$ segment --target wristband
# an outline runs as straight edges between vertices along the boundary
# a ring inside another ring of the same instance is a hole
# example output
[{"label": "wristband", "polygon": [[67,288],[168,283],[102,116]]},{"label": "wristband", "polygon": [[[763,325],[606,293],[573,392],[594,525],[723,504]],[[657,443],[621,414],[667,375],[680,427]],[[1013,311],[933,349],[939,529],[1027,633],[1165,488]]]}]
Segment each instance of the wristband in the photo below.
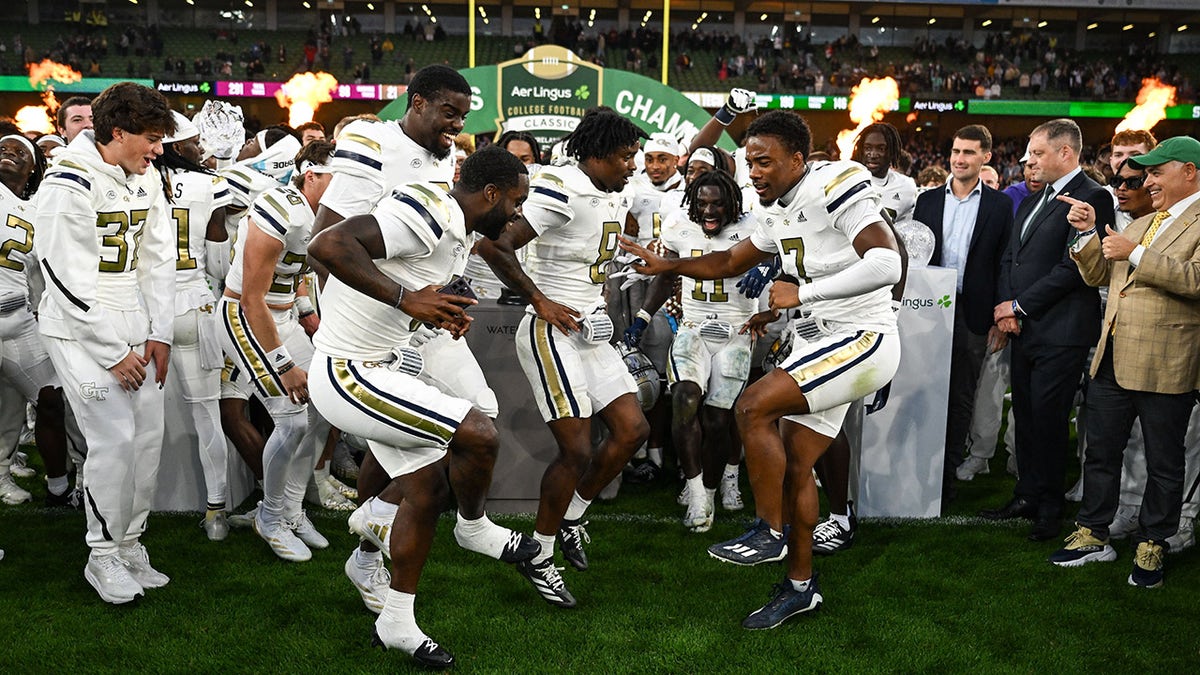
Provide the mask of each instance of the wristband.
[{"label": "wristband", "polygon": [[1024,312],[1020,308],[1018,304],[1017,300],[1014,299],[1011,304],[1011,308],[1013,312],[1014,316],[1019,317],[1024,315]]},{"label": "wristband", "polygon": [[722,106],[714,115],[714,117],[718,122],[724,126],[729,126],[736,117],[737,113],[731,110],[727,104]]},{"label": "wristband", "polygon": [[651,322],[653,316],[644,309],[639,309],[636,315],[636,319],[637,318],[643,319],[647,324]]},{"label": "wristband", "polygon": [[399,286],[399,293],[396,300],[394,304],[394,308],[401,309],[401,305],[406,292],[403,286]]},{"label": "wristband", "polygon": [[282,366],[275,369],[276,374],[281,376],[295,367],[295,362],[288,362]]},{"label": "wristband", "polygon": [[270,367],[280,374],[285,371],[287,366],[293,363],[293,359],[285,346],[282,345],[267,353],[267,360]]},{"label": "wristband", "polygon": [[296,296],[295,305],[301,318],[309,315],[315,313],[315,308],[309,296],[301,295]]}]

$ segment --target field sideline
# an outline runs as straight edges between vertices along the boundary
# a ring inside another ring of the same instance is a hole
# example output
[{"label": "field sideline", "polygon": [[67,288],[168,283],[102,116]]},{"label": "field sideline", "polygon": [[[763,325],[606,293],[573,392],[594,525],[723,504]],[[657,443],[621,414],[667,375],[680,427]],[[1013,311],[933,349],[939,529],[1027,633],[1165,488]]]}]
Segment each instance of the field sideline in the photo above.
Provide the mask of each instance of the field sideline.
[{"label": "field sideline", "polygon": [[[475,672],[894,672],[899,671],[1048,672],[1127,671],[1193,672],[1200,661],[1200,553],[1195,549],[1167,558],[1165,587],[1155,590],[1134,589],[1125,583],[1132,560],[1129,542],[1116,543],[1119,560],[1066,571],[1044,561],[1060,542],[1027,543],[1027,523],[995,524],[972,517],[979,508],[1003,502],[1013,482],[1000,468],[963,486],[949,517],[926,520],[863,520],[853,549],[816,562],[827,605],[814,616],[798,618],[773,631],[744,631],[740,619],[766,601],[772,584],[782,579],[781,564],[745,568],[719,563],[705,554],[706,545],[738,534],[753,510],[719,514],[715,528],[705,535],[689,534],[677,524],[673,482],[625,487],[620,500],[591,508],[590,571],[563,573],[580,604],[576,610],[558,610],[542,602],[513,568],[458,548],[451,534],[453,520],[444,517],[418,597],[417,616],[424,630],[457,656],[459,670]],[[366,672],[419,670],[404,654],[369,649],[372,618],[341,571],[355,540],[344,528],[345,514],[312,510],[312,519],[333,544],[304,565],[278,561],[249,529],[235,529],[223,544],[206,541],[197,514],[156,514],[144,539],[156,567],[172,577],[172,583],[129,606],[114,607],[101,602],[81,575],[86,556],[82,513],[46,510],[35,479],[19,481],[35,493],[35,504],[0,508],[0,633],[0,670],[6,673]],[[532,529],[531,516],[497,516],[495,520],[525,531]]]}]

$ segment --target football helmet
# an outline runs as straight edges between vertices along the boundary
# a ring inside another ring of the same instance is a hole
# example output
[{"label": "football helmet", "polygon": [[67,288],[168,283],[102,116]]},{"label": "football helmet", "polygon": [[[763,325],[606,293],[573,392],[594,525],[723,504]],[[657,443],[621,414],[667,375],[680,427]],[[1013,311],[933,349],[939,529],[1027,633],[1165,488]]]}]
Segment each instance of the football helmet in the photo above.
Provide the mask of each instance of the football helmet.
[{"label": "football helmet", "polygon": [[648,356],[638,349],[631,349],[622,344],[618,344],[617,347],[626,366],[637,384],[637,397],[642,409],[648,411],[654,407],[661,393],[661,381],[658,373]]}]

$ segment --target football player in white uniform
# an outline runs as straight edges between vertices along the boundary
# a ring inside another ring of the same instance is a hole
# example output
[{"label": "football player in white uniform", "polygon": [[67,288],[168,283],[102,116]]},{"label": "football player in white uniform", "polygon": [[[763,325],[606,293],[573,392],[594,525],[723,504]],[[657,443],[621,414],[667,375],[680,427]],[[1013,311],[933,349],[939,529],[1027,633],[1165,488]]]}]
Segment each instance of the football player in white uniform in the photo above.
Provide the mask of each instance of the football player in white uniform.
[{"label": "football player in white uniform", "polygon": [[[609,108],[590,109],[567,140],[566,151],[578,164],[546,168],[533,180],[523,216],[495,242],[480,241],[479,251],[505,283],[531,302],[517,333],[517,356],[534,392],[540,410],[560,449],[544,474],[534,536],[543,548],[536,558],[517,566],[547,602],[564,608],[576,603],[553,562],[556,536],[568,563],[582,571],[589,566],[582,545],[587,536],[583,517],[592,500],[611,482],[648,435],[648,425],[637,399],[635,382],[612,344],[613,325],[604,308],[602,289],[628,210],[628,198],[621,193],[634,171],[633,160],[644,132]],[[611,434],[597,449],[591,447],[591,417],[597,414],[603,418]],[[513,252],[531,243],[523,272]]]},{"label": "football player in white uniform", "polygon": [[322,324],[315,338],[316,353],[311,381],[313,401],[337,427],[368,441],[375,458],[402,489],[401,506],[377,534],[378,543],[390,543],[393,574],[375,629],[375,644],[401,649],[425,666],[450,667],[454,657],[423,633],[414,618],[414,602],[420,575],[429,554],[439,514],[447,504],[451,487],[458,503],[455,538],[462,547],[514,564],[529,559],[540,549],[535,540],[494,524],[486,517],[485,502],[498,449],[498,434],[490,417],[469,401],[419,380],[423,357],[411,344],[424,321],[459,337],[470,327],[464,310],[476,302],[469,297],[441,292],[442,287],[463,271],[475,232],[493,238],[518,216],[529,187],[526,169],[512,154],[491,146],[465,159],[460,181],[449,194],[429,182],[399,186],[368,215],[353,217],[323,232],[310,244],[310,253],[328,268]]},{"label": "football player in white uniform", "polygon": [[218,402],[224,357],[220,342],[220,329],[216,314],[216,300],[207,280],[209,276],[224,280],[229,264],[230,245],[223,218],[211,219],[219,192],[229,194],[225,183],[200,164],[199,130],[184,116],[175,111],[176,132],[164,140],[164,152],[155,162],[163,181],[170,220],[176,231],[176,283],[174,343],[171,356],[174,373],[181,387],[180,391],[191,412],[206,489],[206,516],[202,524],[210,540],[223,540],[228,534],[225,511],[227,473],[225,436],[221,429]]},{"label": "football player in white uniform", "polygon": [[34,222],[41,267],[48,284],[39,306],[39,327],[68,399],[89,446],[84,479],[90,556],[84,575],[106,602],[130,602],[145,589],[165,585],[170,579],[153,568],[139,539],[145,528],[155,485],[164,427],[162,386],[167,374],[173,330],[175,241],[164,208],[161,181],[149,169],[162,150],[161,139],[176,128],[166,100],[158,91],[124,81],[108,88],[93,101],[94,132],[82,131],[48,172],[39,190],[39,207]]},{"label": "football player in white uniform", "polygon": [[[683,524],[693,532],[707,532],[713,523],[715,495],[728,455],[734,421],[731,409],[749,377],[753,339],[742,327],[757,310],[757,301],[732,290],[739,277],[687,283],[682,296],[683,319],[671,347],[668,380],[672,387],[673,416],[672,435],[687,484],[688,505]],[[730,174],[724,171],[706,172],[689,183],[684,200],[686,210],[681,217],[669,217],[663,227],[662,238],[667,258],[696,257],[715,251],[725,251],[750,237],[757,227],[757,219],[742,209],[741,193]],[[626,334],[626,343],[635,346],[648,318],[664,302],[673,289],[677,274],[664,274],[656,277],[634,324]]]},{"label": "football player in white uniform", "polygon": [[899,133],[894,126],[883,121],[866,126],[856,139],[852,159],[864,165],[871,173],[871,180],[881,197],[881,208],[886,211],[895,224],[912,220],[917,193],[915,181],[896,170],[903,146]]},{"label": "football player in white uniform", "polygon": [[226,389],[235,388],[244,400],[255,394],[271,416],[275,426],[263,449],[263,498],[254,514],[254,529],[281,559],[300,562],[311,559],[311,548],[327,548],[328,542],[315,528],[301,508],[305,490],[328,431],[328,424],[308,405],[307,370],[312,357],[312,346],[299,322],[295,305],[296,289],[306,270],[306,250],[318,201],[332,177],[328,163],[334,144],[317,140],[301,149],[296,158],[297,171],[291,185],[272,188],[258,197],[242,221],[225,289],[218,306],[222,325],[221,336],[225,354],[237,367]]},{"label": "football player in white uniform", "polygon": [[[0,388],[13,395],[5,396],[3,404],[4,430],[18,432],[24,426],[26,414],[24,402],[35,404],[37,413],[34,430],[38,451],[42,456],[52,493],[64,499],[68,487],[63,395],[60,384],[37,329],[36,320],[31,308],[31,277],[37,274],[33,233],[36,193],[46,169],[46,160],[28,139],[16,134],[0,137]],[[15,504],[31,500],[32,495],[12,481],[9,464],[17,445],[15,434],[10,443],[0,446],[0,502]]]},{"label": "football player in white uniform", "polygon": [[799,285],[776,282],[769,293],[772,310],[807,306],[820,331],[810,341],[799,337],[790,357],[745,390],[735,406],[739,430],[749,456],[763,449],[777,455],[781,444],[787,456],[784,484],[784,514],[791,514],[790,556],[787,575],[770,602],[744,619],[744,628],[774,628],[793,615],[818,608],[823,600],[812,567],[812,534],[819,510],[812,468],[839,430],[850,403],[884,386],[895,374],[900,352],[889,288],[901,279],[902,261],[892,232],[880,216],[878,197],[865,167],[852,161],[804,163],[811,146],[811,133],[803,118],[791,112],[773,111],[756,119],[747,130],[746,154],[752,180],[762,204],[755,212],[761,224],[751,238],[725,251],[687,259],[667,260],[626,239],[620,245],[646,261],[634,267],[644,273],[673,272],[695,278],[724,279],[738,275],[779,252],[785,272],[803,282]]},{"label": "football player in white uniform", "polygon": [[[339,135],[334,160],[335,176],[320,203],[313,235],[344,218],[366,214],[397,185],[418,182],[432,182],[447,191],[454,173],[454,138],[461,132],[471,104],[471,87],[457,71],[441,64],[420,69],[408,89],[409,108],[399,123],[358,120],[347,125]],[[361,506],[350,522],[364,538],[344,567],[368,608],[378,612],[390,581],[372,530],[391,522],[404,492],[368,451],[362,463],[357,484]],[[454,340],[447,330],[434,335],[425,328],[418,339],[426,365],[421,379],[450,395],[466,399],[494,420],[498,413],[498,401],[464,340]],[[313,265],[319,275],[324,271],[318,260]]]}]

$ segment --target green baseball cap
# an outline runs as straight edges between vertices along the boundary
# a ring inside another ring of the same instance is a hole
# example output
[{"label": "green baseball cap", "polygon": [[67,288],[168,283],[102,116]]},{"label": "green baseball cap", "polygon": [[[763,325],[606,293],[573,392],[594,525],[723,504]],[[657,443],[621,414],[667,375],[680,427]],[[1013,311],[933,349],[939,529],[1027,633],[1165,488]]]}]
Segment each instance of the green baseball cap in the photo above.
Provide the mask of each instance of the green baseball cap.
[{"label": "green baseball cap", "polygon": [[1189,162],[1200,168],[1200,140],[1187,136],[1179,136],[1166,139],[1148,153],[1129,158],[1128,163],[1135,168],[1142,169],[1152,166],[1157,166],[1172,161]]}]

